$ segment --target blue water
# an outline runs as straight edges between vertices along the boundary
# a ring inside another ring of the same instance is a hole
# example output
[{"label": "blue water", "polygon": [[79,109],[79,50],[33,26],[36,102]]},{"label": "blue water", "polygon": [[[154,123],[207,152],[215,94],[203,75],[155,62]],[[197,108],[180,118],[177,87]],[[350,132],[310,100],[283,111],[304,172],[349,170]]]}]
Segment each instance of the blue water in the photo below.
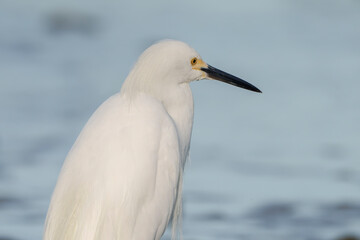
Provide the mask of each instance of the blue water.
[{"label": "blue water", "polygon": [[144,1],[137,3],[126,3],[118,1],[27,1],[0,1],[0,4],[0,211],[0,239],[32,240],[41,238],[42,228],[51,194],[64,158],[85,122],[100,103],[120,89],[122,82],[141,52],[155,41],[165,38],[172,38],[185,41],[197,50],[208,63],[245,79],[261,89],[263,94],[256,94],[214,81],[200,81],[192,84],[195,101],[195,117],[190,161],[186,168],[184,191],[184,206],[183,233],[184,239],[276,239],[315,240],[336,239],[347,235],[360,236],[360,93],[360,13],[359,1],[228,1],[223,3],[204,1]]}]

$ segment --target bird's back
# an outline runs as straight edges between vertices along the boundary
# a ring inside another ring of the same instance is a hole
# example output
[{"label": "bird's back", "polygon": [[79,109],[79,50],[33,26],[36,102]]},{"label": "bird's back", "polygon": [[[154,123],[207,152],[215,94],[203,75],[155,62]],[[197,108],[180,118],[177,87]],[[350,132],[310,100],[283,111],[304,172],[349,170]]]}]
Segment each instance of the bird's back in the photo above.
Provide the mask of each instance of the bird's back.
[{"label": "bird's back", "polygon": [[92,116],[84,128],[73,146],[66,159],[53,194],[45,225],[44,240],[66,239],[73,240],[117,239],[159,239],[165,230],[173,211],[177,196],[182,169],[179,148],[179,138],[173,121],[160,102],[149,96],[140,94],[136,97],[129,99],[122,95],[116,94],[101,105]]}]

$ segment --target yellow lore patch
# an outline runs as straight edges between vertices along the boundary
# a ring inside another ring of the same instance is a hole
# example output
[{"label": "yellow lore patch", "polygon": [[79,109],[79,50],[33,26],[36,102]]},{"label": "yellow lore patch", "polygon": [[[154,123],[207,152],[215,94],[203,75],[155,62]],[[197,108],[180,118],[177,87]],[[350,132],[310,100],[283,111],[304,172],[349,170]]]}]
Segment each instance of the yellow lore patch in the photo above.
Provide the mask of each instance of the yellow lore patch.
[{"label": "yellow lore patch", "polygon": [[202,59],[194,58],[192,58],[191,61],[192,68],[196,70],[201,70],[201,68],[207,68],[208,66]]}]

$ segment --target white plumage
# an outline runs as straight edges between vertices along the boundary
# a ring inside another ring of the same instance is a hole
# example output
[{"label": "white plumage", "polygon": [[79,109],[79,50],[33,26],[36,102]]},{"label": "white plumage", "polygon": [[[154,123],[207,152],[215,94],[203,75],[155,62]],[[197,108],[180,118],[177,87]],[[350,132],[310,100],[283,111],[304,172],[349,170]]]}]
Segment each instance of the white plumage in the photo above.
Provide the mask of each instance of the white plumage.
[{"label": "white plumage", "polygon": [[74,144],[65,161],[52,197],[45,225],[44,240],[98,240],[102,239],[113,240],[135,240],[160,239],[164,232],[171,218],[173,218],[173,238],[176,238],[176,227],[181,217],[181,199],[183,168],[189,153],[193,116],[193,100],[189,82],[207,77],[227,82],[248,89],[253,86],[233,76],[220,71],[204,63],[197,52],[183,42],[168,40],[153,45],[143,53],[125,81],[120,93],[114,95],[104,102],[91,117]]}]

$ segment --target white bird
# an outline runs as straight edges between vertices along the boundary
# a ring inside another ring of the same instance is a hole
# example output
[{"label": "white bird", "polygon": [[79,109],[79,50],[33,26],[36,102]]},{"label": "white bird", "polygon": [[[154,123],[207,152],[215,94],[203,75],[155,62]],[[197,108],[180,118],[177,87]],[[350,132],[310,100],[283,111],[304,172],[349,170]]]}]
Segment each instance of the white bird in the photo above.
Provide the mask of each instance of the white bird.
[{"label": "white bird", "polygon": [[177,227],[181,218],[182,204],[182,183],[184,164],[188,158],[193,120],[193,98],[189,83],[204,78],[215,79],[256,92],[262,91],[241,79],[226,73],[206,64],[196,51],[183,42],[171,40],[166,40],[155,44],[144,51],[123,84],[121,91],[108,99],[96,110],[81,132],[65,160],[55,188],[47,215],[43,239],[50,240],[160,240],[171,218],[173,225],[172,237],[177,238]]}]

